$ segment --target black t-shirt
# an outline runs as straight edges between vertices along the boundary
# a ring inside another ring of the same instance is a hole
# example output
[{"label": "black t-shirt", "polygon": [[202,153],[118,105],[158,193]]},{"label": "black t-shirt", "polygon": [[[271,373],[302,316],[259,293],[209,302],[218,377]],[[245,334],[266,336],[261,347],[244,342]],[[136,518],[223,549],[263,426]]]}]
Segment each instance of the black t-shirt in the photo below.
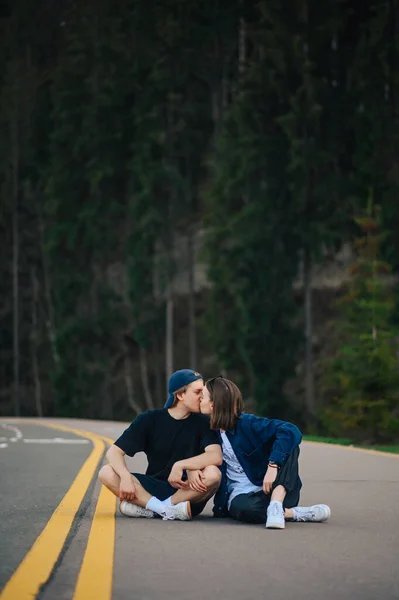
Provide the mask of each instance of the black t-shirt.
[{"label": "black t-shirt", "polygon": [[167,409],[159,409],[140,414],[114,443],[130,457],[139,452],[145,452],[148,460],[148,467],[146,473],[163,480],[167,480],[173,465],[176,461],[183,460],[203,453],[206,447],[213,444],[219,444],[216,432],[210,429],[210,422],[208,417],[199,413],[193,413],[185,419],[177,420],[170,415]]}]

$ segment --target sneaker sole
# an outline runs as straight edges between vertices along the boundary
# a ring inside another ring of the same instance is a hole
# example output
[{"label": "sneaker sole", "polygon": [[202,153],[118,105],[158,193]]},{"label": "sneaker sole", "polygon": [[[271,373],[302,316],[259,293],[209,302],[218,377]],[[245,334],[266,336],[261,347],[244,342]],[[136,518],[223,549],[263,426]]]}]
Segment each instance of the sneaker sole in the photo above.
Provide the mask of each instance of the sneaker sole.
[{"label": "sneaker sole", "polygon": [[327,517],[321,520],[320,522],[325,522],[329,520],[331,516],[331,511],[330,507],[329,507],[326,505],[324,505],[326,509],[328,514],[327,513]]},{"label": "sneaker sole", "polygon": [[285,529],[285,524],[282,525],[281,523],[266,523],[266,529],[272,529],[281,530]]},{"label": "sneaker sole", "polygon": [[127,515],[121,510],[121,501],[118,508],[120,513],[121,514],[129,518],[145,518],[150,519],[154,518],[154,514],[153,516],[135,515],[137,516]]}]

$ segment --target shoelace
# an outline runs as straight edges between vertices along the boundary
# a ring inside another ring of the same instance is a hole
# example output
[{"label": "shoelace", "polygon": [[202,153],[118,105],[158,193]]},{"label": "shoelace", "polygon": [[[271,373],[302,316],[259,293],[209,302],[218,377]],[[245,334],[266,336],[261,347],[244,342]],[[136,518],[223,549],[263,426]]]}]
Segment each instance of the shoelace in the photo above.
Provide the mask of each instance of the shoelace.
[{"label": "shoelace", "polygon": [[168,510],[169,507],[167,507],[164,514],[163,519],[164,520],[175,520],[175,514],[170,509]]},{"label": "shoelace", "polygon": [[163,515],[163,520],[175,520],[175,516],[173,515],[168,515],[166,512],[164,516]]},{"label": "shoelace", "polygon": [[282,511],[281,510],[280,506],[277,504],[273,503],[270,507],[270,511],[269,516],[281,516]]},{"label": "shoelace", "polygon": [[310,521],[313,519],[314,515],[313,511],[308,511],[306,512],[297,512],[297,521]]},{"label": "shoelace", "polygon": [[143,508],[136,505],[136,509],[137,513],[141,515],[146,516],[148,515],[148,509]]}]

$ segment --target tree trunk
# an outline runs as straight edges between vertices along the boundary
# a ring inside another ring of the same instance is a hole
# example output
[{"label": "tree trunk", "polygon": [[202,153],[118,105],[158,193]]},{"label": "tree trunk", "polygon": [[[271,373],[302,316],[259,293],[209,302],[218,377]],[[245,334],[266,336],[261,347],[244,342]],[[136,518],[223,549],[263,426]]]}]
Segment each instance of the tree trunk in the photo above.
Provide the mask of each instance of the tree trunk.
[{"label": "tree trunk", "polygon": [[31,350],[32,368],[34,383],[36,412],[38,417],[43,417],[42,395],[37,353],[38,351],[38,320],[37,315],[38,293],[39,288],[36,273],[35,267],[31,267],[32,294],[32,318],[31,341]]},{"label": "tree trunk", "polygon": [[214,90],[213,88],[211,95],[212,113],[212,117],[214,125],[215,131],[216,132],[217,132],[220,120],[220,102],[219,98],[220,94],[219,90],[215,88]]},{"label": "tree trunk", "polygon": [[304,274],[304,298],[305,320],[305,399],[307,415],[310,421],[314,421],[316,416],[315,407],[314,384],[313,353],[312,344],[313,335],[312,308],[312,259],[308,251],[305,251],[303,264]]},{"label": "tree trunk", "polygon": [[[105,376],[105,380],[101,391],[102,401],[102,414],[105,419],[109,420],[113,420],[114,416],[112,396],[112,378],[108,372]],[[98,408],[96,405],[96,413],[98,418]]]},{"label": "tree trunk", "polygon": [[155,368],[155,382],[156,390],[157,406],[161,401],[163,406],[166,399],[165,393],[164,382],[164,376],[162,367],[160,367],[160,363],[163,362],[159,359],[163,354],[163,347],[162,340],[156,336],[155,341],[155,351],[156,355]]},{"label": "tree trunk", "polygon": [[19,139],[18,110],[16,107],[11,122],[12,158],[12,185],[13,207],[12,225],[13,231],[13,258],[12,262],[13,282],[13,369],[14,383],[13,390],[14,410],[15,416],[20,417],[20,366],[19,343],[19,213]]},{"label": "tree trunk", "polygon": [[[174,349],[173,345],[174,341],[173,328],[174,330],[174,305],[173,282],[173,257],[175,237],[174,236],[174,224],[173,220],[175,197],[176,193],[172,185],[169,190],[167,228],[169,234],[166,241],[167,271],[167,289],[166,312],[166,327],[165,356],[166,380],[167,382],[173,371],[174,364]],[[167,128],[167,143],[166,156],[167,160],[173,163],[173,143],[174,105],[173,95],[170,95],[168,101]]]},{"label": "tree trunk", "polygon": [[150,410],[154,410],[155,407],[149,383],[147,361],[147,354],[144,348],[140,347],[140,368],[142,385],[147,409]]},{"label": "tree trunk", "polygon": [[128,402],[130,406],[137,414],[141,414],[142,410],[135,400],[134,397],[134,389],[133,378],[131,372],[131,367],[130,360],[129,356],[124,356],[124,377],[127,396]]},{"label": "tree trunk", "polygon": [[168,383],[169,378],[173,372],[173,329],[174,309],[174,305],[172,287],[172,281],[170,280],[168,284],[167,300],[166,305],[166,333],[165,352],[166,360],[165,364],[166,372],[166,383]]},{"label": "tree trunk", "polygon": [[238,69],[240,81],[243,77],[245,72],[246,56],[246,27],[245,20],[241,17],[239,21],[239,27],[238,44],[239,48],[238,57]]},{"label": "tree trunk", "polygon": [[39,217],[40,241],[41,253],[44,282],[44,289],[47,307],[47,311],[46,326],[54,363],[57,369],[60,367],[60,359],[57,347],[56,338],[54,307],[52,299],[51,287],[48,262],[44,242],[44,225],[42,216],[39,212],[38,219]]},{"label": "tree trunk", "polygon": [[190,228],[189,234],[187,239],[188,245],[187,251],[188,251],[188,280],[189,285],[188,308],[189,332],[189,364],[191,369],[198,370],[197,359],[196,324],[195,313],[195,236],[195,228]]}]

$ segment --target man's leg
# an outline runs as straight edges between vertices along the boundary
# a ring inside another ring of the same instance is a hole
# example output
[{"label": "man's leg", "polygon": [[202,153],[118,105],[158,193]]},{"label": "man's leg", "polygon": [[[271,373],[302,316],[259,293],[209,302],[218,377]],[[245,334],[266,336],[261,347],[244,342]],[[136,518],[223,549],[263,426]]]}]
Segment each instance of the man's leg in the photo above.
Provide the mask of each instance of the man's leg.
[{"label": "man's leg", "polygon": [[205,485],[207,490],[203,492],[199,492],[189,489],[179,489],[165,501],[166,505],[166,519],[173,518],[176,508],[187,503],[190,507],[191,519],[199,515],[205,507],[207,502],[216,492],[220,484],[221,476],[220,470],[214,466],[209,466],[202,470],[203,476],[202,481]]},{"label": "man's leg", "polygon": [[[167,482],[159,480],[153,477],[140,474],[131,474],[136,490],[136,498],[131,501],[121,501],[119,509],[123,515],[131,517],[141,517],[152,518],[156,515],[170,519],[191,520],[191,508],[189,502],[180,503],[174,508],[174,512],[168,511],[168,516],[166,516],[168,503],[167,499],[173,489]],[[120,478],[110,465],[106,465],[100,470],[99,479],[115,496],[119,497]]]},{"label": "man's leg", "polygon": [[[120,478],[114,470],[110,464],[103,466],[99,473],[99,481],[108,488],[115,496],[119,497]],[[146,491],[137,478],[133,475],[131,475],[136,489],[136,498],[130,502],[144,508],[152,496]]]},{"label": "man's leg", "polygon": [[[148,502],[153,497],[150,493],[146,491],[140,481],[132,473],[131,475],[134,482],[137,496],[133,501],[121,501],[119,507],[120,512],[125,516],[134,517],[152,518],[155,516],[153,511],[145,508]],[[112,492],[115,496],[119,498],[120,484],[120,477],[109,464],[101,468],[99,475],[100,482]],[[158,503],[158,508],[164,508],[162,503]]]},{"label": "man's leg", "polygon": [[199,492],[189,489],[184,490],[182,489],[177,490],[175,494],[171,498],[171,503],[176,504],[187,500],[193,503],[201,503],[211,498],[216,492],[220,484],[221,478],[221,472],[219,468],[215,466],[209,466],[202,470],[204,475],[202,481],[207,488],[207,492]]},{"label": "man's leg", "polygon": [[[137,495],[134,500],[128,503],[122,503],[124,508],[120,511],[129,516],[144,516],[148,517],[152,516],[151,511],[156,513],[166,519],[172,519],[189,520],[191,517],[191,509],[190,502],[197,504],[205,503],[216,491],[220,483],[221,474],[219,468],[212,466],[204,468],[204,476],[203,480],[208,489],[203,494],[192,490],[178,490],[173,494],[174,489],[166,482],[156,482],[155,487],[162,485],[164,489],[159,494],[157,489],[154,489],[154,478],[139,475],[143,480],[143,484],[132,473],[132,477],[135,485]],[[119,491],[120,479],[111,466],[107,465],[100,470],[99,479],[115,496],[119,497]],[[130,504],[143,508],[138,512],[128,506]],[[201,512],[194,509],[195,516]],[[147,480],[148,491],[144,488]],[[161,499],[157,498],[160,494]]]}]

